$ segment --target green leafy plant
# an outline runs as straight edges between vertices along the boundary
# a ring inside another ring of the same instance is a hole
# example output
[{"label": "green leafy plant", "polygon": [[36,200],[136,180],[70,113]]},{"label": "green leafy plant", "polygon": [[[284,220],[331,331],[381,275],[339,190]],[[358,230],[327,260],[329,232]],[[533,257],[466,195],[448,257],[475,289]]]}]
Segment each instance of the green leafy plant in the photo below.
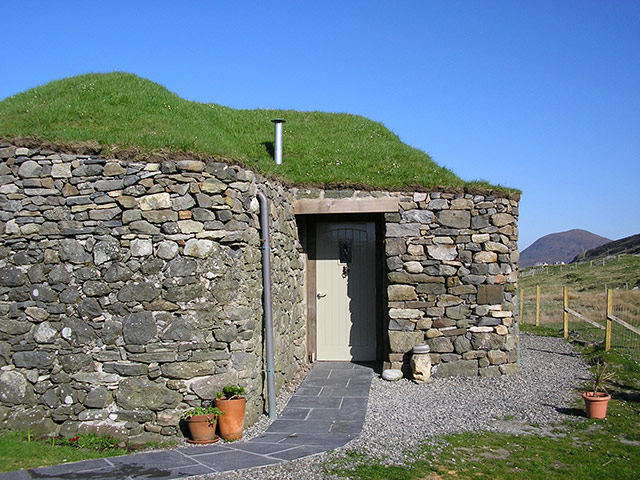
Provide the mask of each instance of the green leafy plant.
[{"label": "green leafy plant", "polygon": [[195,407],[182,413],[180,418],[183,420],[187,420],[197,415],[215,415],[208,420],[211,426],[216,420],[219,415],[225,414],[221,410],[212,405],[205,407]]},{"label": "green leafy plant", "polygon": [[607,384],[613,379],[615,375],[614,372],[609,371],[609,367],[607,363],[603,362],[599,359],[597,359],[596,364],[594,371],[593,382],[593,396],[597,396],[599,390],[608,395],[606,388]]},{"label": "green leafy plant", "polygon": [[222,399],[229,400],[242,397],[244,395],[245,391],[244,387],[237,385],[230,385],[224,387],[222,392],[217,392],[217,398]]}]

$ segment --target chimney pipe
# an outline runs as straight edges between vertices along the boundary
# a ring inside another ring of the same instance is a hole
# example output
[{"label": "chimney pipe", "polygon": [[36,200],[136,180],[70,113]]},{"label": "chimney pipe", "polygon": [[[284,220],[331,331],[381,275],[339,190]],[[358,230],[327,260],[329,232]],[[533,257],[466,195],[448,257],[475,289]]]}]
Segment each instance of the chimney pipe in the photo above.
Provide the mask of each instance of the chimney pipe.
[{"label": "chimney pipe", "polygon": [[275,124],[274,141],[274,158],[276,165],[282,165],[282,124],[286,121],[280,118],[276,118],[271,121]]}]

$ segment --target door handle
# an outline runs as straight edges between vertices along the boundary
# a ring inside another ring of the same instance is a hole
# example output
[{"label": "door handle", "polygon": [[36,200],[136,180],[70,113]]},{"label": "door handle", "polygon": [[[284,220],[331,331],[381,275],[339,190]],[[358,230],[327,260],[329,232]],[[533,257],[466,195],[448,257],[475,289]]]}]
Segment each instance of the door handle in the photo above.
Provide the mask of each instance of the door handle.
[{"label": "door handle", "polygon": [[326,293],[318,292],[317,295],[317,299],[320,299],[326,297],[327,294]]}]

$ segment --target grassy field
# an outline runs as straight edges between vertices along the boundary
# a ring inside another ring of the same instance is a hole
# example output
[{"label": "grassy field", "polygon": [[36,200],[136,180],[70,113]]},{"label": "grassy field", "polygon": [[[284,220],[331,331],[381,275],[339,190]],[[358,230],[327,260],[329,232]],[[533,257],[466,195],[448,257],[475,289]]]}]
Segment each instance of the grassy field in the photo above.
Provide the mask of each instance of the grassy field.
[{"label": "grassy field", "polygon": [[103,437],[87,434],[76,437],[73,442],[68,439],[58,439],[54,438],[40,439],[33,438],[28,432],[5,431],[0,431],[0,472],[4,472],[46,466],[91,459],[122,455],[129,453],[127,449],[120,447],[115,439],[108,437]]},{"label": "grassy field", "polygon": [[617,289],[632,289],[640,286],[640,256],[632,255],[619,255],[613,257],[581,263],[562,265],[553,265],[542,267],[532,267],[522,270],[519,279],[519,287],[530,291],[537,285],[541,285],[541,293],[553,292],[561,290],[563,286],[568,286],[571,291],[578,292],[603,292],[605,287]]},{"label": "grassy field", "polygon": [[[568,307],[605,327],[606,321],[607,297],[606,288],[613,289],[613,315],[640,329],[640,289],[634,288],[640,285],[640,257],[633,255],[620,255],[581,264],[558,265],[525,269],[519,280],[519,286],[524,299],[523,324],[534,324],[536,316],[536,286],[540,285],[540,324],[562,330],[563,314],[563,286],[568,286]],[[614,322],[612,329],[612,348],[640,361],[640,336]],[[569,314],[569,329],[571,337],[590,342],[604,342],[605,331]]]},{"label": "grassy field", "polygon": [[[160,85],[128,73],[90,74],[55,81],[10,97],[0,102],[0,138],[30,137],[55,142],[97,142],[108,152],[144,156],[150,152],[199,152],[232,162],[243,163],[260,171],[299,184],[314,184],[361,187],[371,189],[388,189],[441,187],[450,189],[493,190],[517,196],[518,190],[490,186],[486,181],[464,182],[449,170],[438,165],[424,152],[406,145],[382,124],[357,115],[286,110],[238,110],[214,104],[206,104],[184,100]],[[279,117],[284,118],[283,165],[277,167],[272,160],[273,125],[270,120]]]},{"label": "grassy field", "polygon": [[[616,377],[609,391],[613,398],[609,405],[608,415],[605,420],[592,420],[584,418],[584,406],[577,393],[575,407],[571,413],[581,419],[566,422],[550,429],[539,429],[538,433],[519,435],[492,433],[469,433],[444,436],[432,439],[420,449],[414,461],[400,466],[387,466],[356,451],[350,451],[346,462],[336,461],[327,467],[327,472],[346,478],[366,480],[463,480],[483,479],[526,480],[556,480],[572,478],[605,478],[611,480],[629,480],[639,478],[637,468],[640,463],[640,365],[615,353],[606,353],[593,348],[582,351],[587,359],[602,358],[613,367]],[[535,332],[557,335],[557,330],[542,327]],[[527,325],[526,330],[536,329]]]}]

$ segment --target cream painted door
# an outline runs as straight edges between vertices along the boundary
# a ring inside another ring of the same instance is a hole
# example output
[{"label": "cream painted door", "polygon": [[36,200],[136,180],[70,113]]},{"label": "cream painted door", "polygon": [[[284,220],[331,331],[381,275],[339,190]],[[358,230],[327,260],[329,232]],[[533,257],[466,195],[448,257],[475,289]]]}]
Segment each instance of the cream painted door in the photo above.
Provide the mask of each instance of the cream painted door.
[{"label": "cream painted door", "polygon": [[320,223],[316,224],[317,356],[318,360],[361,361],[376,360],[376,321],[375,224],[371,222],[346,222],[342,223]]}]

